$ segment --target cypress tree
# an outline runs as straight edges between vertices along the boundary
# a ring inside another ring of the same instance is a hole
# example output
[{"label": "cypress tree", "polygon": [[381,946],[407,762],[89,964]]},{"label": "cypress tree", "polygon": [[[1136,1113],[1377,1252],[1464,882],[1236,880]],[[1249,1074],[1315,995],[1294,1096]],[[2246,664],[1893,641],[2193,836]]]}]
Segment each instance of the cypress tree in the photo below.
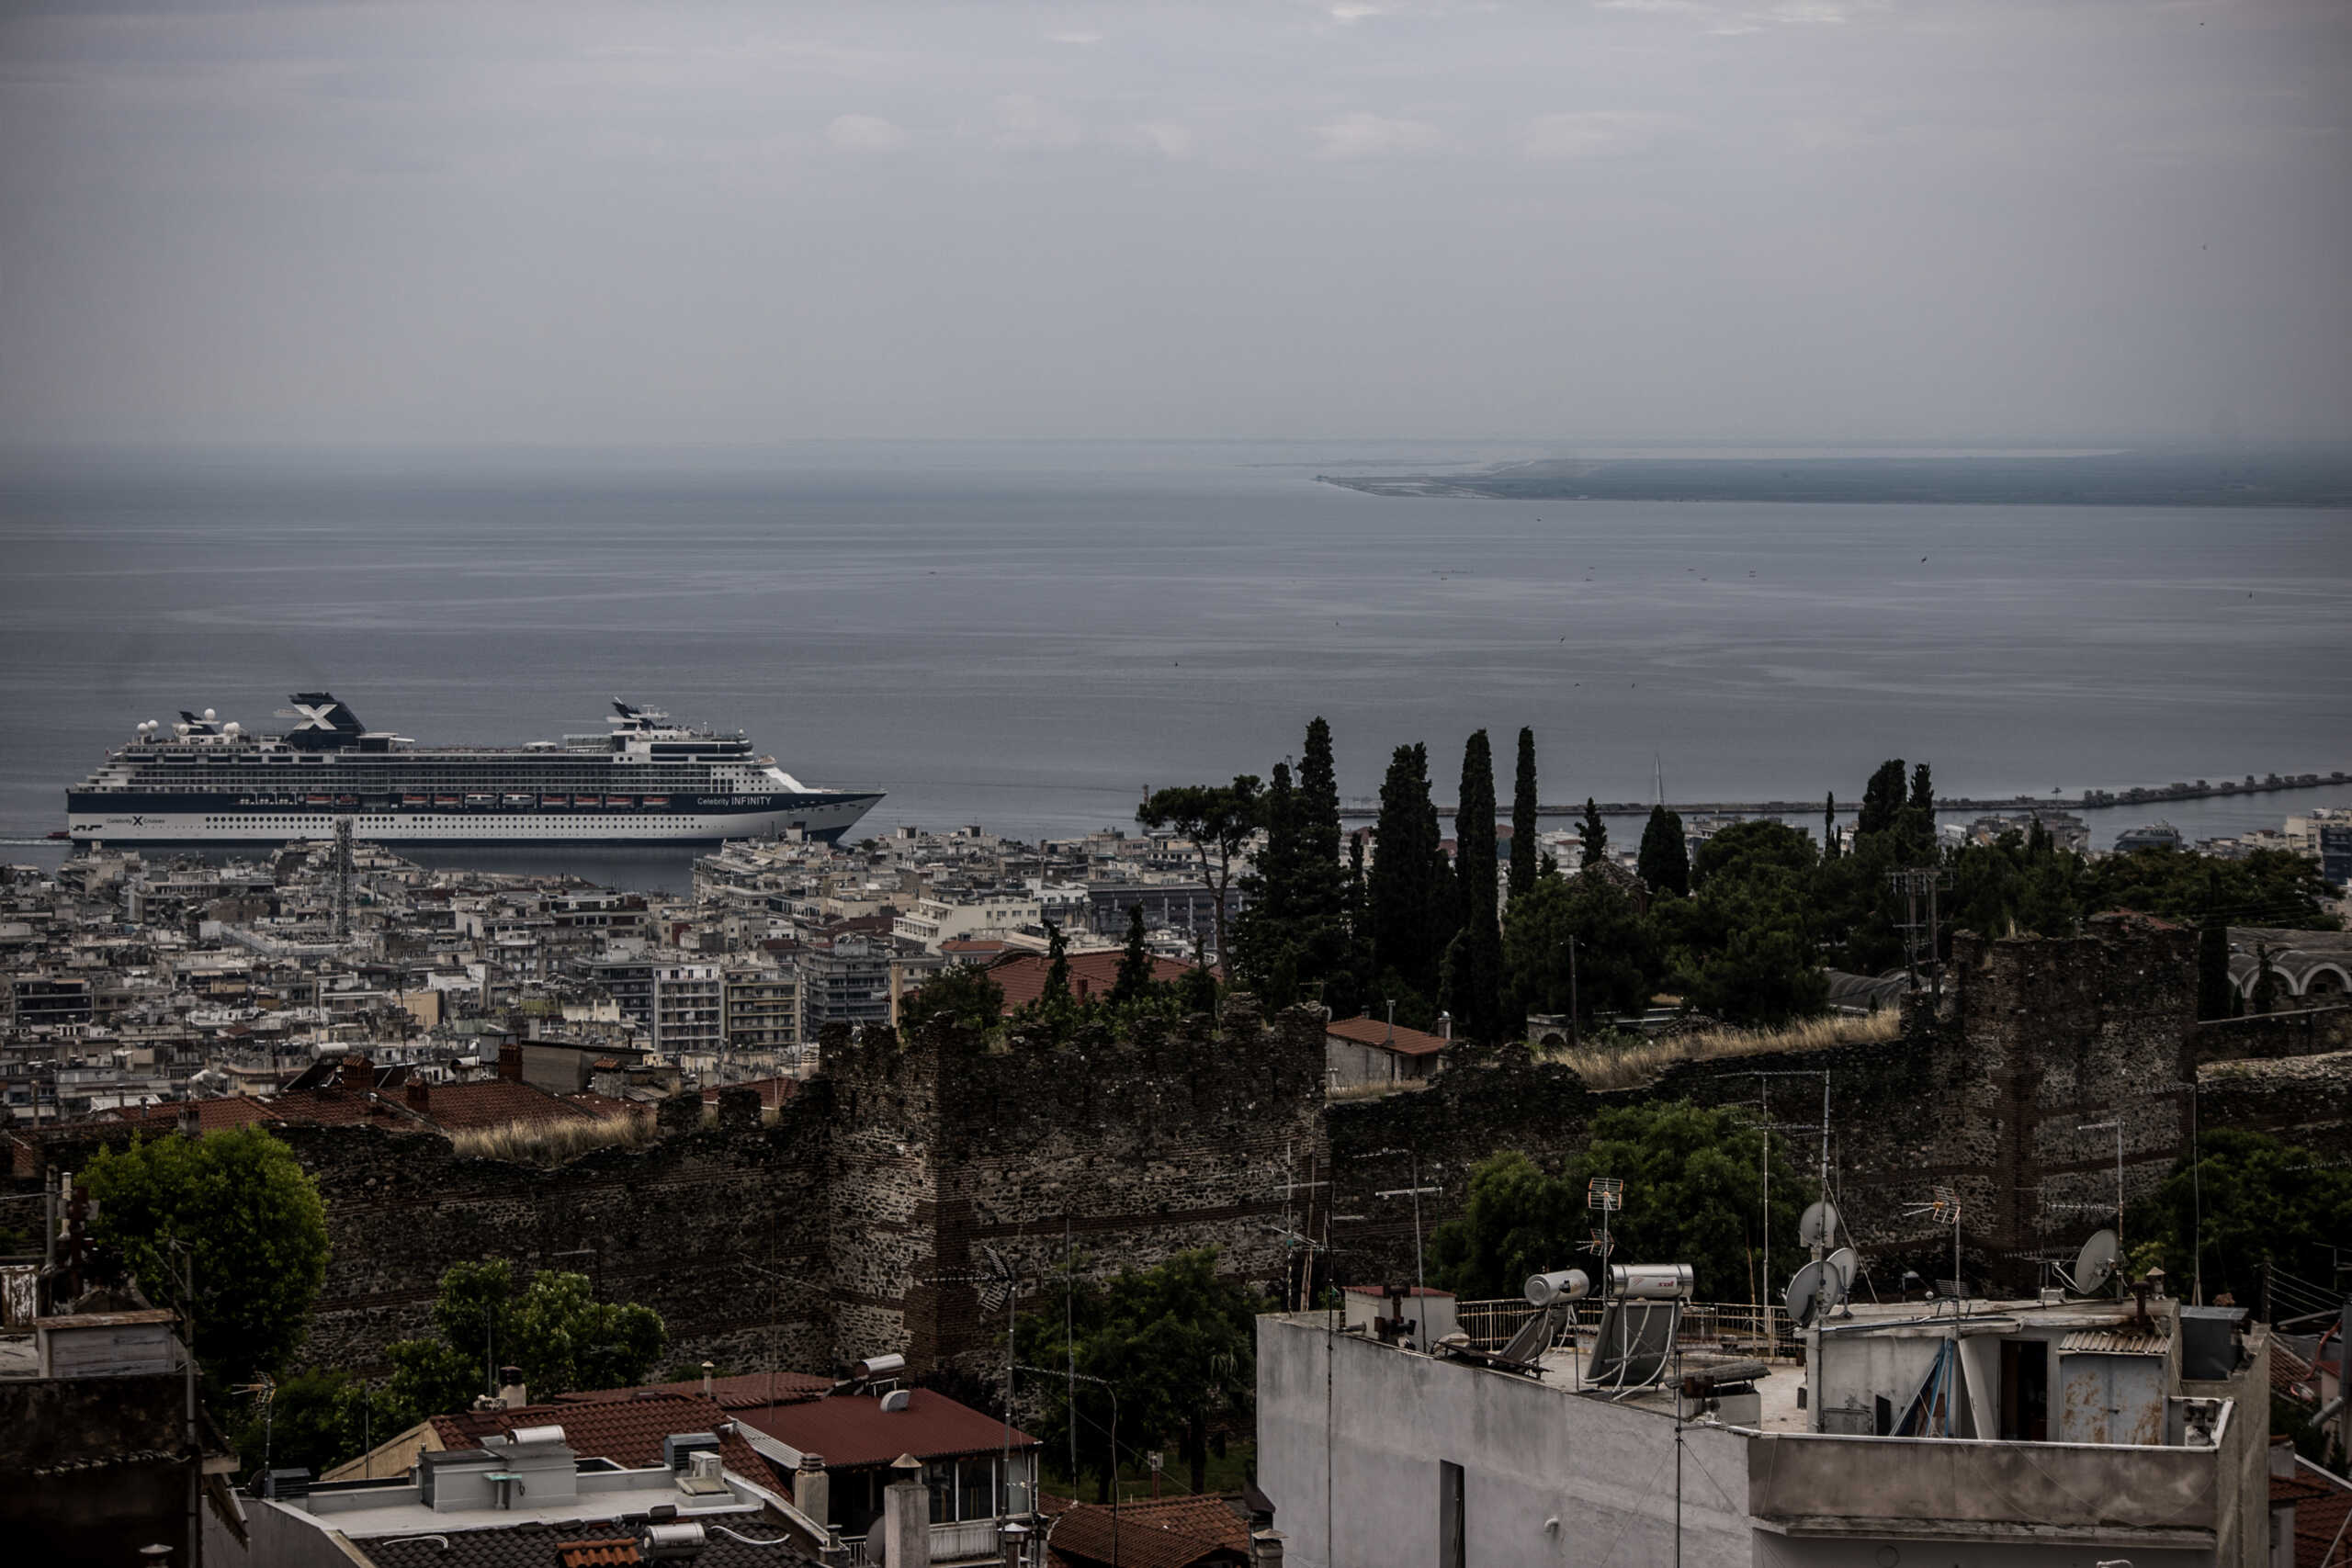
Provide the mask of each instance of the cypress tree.
[{"label": "cypress tree", "polygon": [[1656,805],[1645,826],[1638,852],[1638,874],[1655,893],[1686,895],[1690,892],[1690,865],[1687,844],[1679,815]]},{"label": "cypress tree", "polygon": [[1152,964],[1145,943],[1146,929],[1142,905],[1136,902],[1129,906],[1129,920],[1125,945],[1110,998],[1115,1006],[1141,1000],[1149,994],[1153,982]]},{"label": "cypress tree", "polygon": [[1931,816],[1936,806],[1929,764],[1924,761],[1916,765],[1912,772],[1907,804],[1910,809],[1927,812]]},{"label": "cypress tree", "polygon": [[1858,839],[1894,828],[1905,801],[1905,763],[1902,759],[1893,759],[1884,762],[1872,773],[1866,786],[1855,832]]},{"label": "cypress tree", "polygon": [[1326,1002],[1332,999],[1328,988],[1332,978],[1349,966],[1349,922],[1351,916],[1346,873],[1341,861],[1342,834],[1330,728],[1319,716],[1307,726],[1293,805],[1295,823],[1295,855],[1294,905],[1299,979],[1326,984]]},{"label": "cypress tree", "polygon": [[1287,763],[1276,763],[1261,807],[1266,840],[1243,884],[1250,898],[1235,931],[1235,956],[1227,974],[1255,992],[1272,1008],[1295,1002],[1302,932],[1300,840],[1296,795]]},{"label": "cypress tree", "polygon": [[1606,858],[1608,840],[1607,829],[1599,813],[1594,800],[1589,796],[1580,828],[1582,848],[1579,868],[1589,867]]},{"label": "cypress tree", "polygon": [[2198,1018],[2201,1021],[2233,1017],[2238,998],[2229,977],[2229,942],[2226,921],[2217,910],[2218,877],[2208,872],[2207,911],[2200,923],[2198,955]]},{"label": "cypress tree", "polygon": [[1537,874],[1538,846],[1538,785],[1532,728],[1522,728],[1519,734],[1509,882],[1509,897],[1515,901],[1532,886]]},{"label": "cypress tree", "polygon": [[1455,820],[1456,879],[1461,901],[1458,943],[1461,949],[1450,1003],[1465,1032],[1474,1039],[1492,1042],[1500,1029],[1501,954],[1495,796],[1491,750],[1487,731],[1479,730],[1465,742]]},{"label": "cypress tree", "polygon": [[1841,855],[1841,842],[1838,824],[1834,791],[1828,794],[1826,801],[1823,838],[1823,858],[1826,861],[1834,861]]},{"label": "cypress tree", "polygon": [[1069,981],[1069,969],[1065,938],[1058,923],[1050,920],[1046,922],[1048,939],[1048,964],[1039,1002],[1041,1010],[1050,1015],[1067,1013],[1073,1002]]},{"label": "cypress tree", "polygon": [[1374,851],[1367,880],[1371,963],[1374,976],[1395,975],[1399,982],[1426,997],[1431,992],[1443,943],[1431,942],[1436,869],[1443,862],[1429,786],[1425,746],[1418,744],[1396,747],[1382,787]]}]

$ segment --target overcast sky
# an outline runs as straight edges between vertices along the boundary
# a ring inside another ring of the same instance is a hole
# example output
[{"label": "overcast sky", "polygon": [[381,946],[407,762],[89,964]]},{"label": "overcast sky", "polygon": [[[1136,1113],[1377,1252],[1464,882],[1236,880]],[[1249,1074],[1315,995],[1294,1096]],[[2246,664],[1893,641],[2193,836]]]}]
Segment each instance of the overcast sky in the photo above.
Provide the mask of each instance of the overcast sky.
[{"label": "overcast sky", "polygon": [[2352,7],[2342,1],[1552,0],[1475,5],[1280,0],[1235,5],[744,4],[0,4],[0,442],[738,444],[840,435],[1891,439],[2352,434]]}]

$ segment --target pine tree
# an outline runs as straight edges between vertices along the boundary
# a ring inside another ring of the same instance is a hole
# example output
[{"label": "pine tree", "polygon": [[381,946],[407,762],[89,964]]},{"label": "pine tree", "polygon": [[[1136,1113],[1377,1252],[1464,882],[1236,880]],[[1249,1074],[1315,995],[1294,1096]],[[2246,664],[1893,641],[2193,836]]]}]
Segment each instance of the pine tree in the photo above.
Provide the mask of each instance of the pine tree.
[{"label": "pine tree", "polygon": [[1494,1042],[1501,1034],[1501,938],[1499,930],[1496,811],[1491,749],[1486,730],[1476,731],[1465,744],[1455,819],[1456,880],[1461,900],[1458,942],[1460,953],[1449,1003],[1464,1031],[1473,1039]]},{"label": "pine tree", "polygon": [[1142,1000],[1149,994],[1153,985],[1153,965],[1146,946],[1146,925],[1141,903],[1129,905],[1129,919],[1125,946],[1110,997],[1113,1005],[1125,1005]]},{"label": "pine tree", "polygon": [[1607,857],[1608,834],[1594,800],[1589,796],[1580,828],[1582,846],[1579,868],[1589,868]]},{"label": "pine tree", "polygon": [[1538,863],[1538,784],[1532,728],[1522,728],[1519,734],[1509,883],[1510,898],[1515,900],[1533,886]]},{"label": "pine tree", "polygon": [[1645,829],[1638,853],[1638,874],[1655,893],[1685,896],[1690,892],[1690,865],[1687,843],[1679,815],[1656,805]]}]

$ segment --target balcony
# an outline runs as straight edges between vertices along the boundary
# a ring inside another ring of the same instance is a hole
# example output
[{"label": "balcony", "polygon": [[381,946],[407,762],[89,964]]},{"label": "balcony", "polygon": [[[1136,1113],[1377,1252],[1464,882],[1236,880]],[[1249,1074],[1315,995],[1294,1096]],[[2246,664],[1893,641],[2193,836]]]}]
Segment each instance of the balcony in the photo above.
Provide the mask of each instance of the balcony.
[{"label": "balcony", "polygon": [[[992,1563],[1001,1560],[1002,1552],[998,1535],[1001,1521],[994,1517],[959,1522],[937,1524],[931,1527],[930,1559],[939,1568],[960,1563]],[[874,1559],[868,1554],[868,1537],[844,1538],[849,1568],[873,1568]]]}]

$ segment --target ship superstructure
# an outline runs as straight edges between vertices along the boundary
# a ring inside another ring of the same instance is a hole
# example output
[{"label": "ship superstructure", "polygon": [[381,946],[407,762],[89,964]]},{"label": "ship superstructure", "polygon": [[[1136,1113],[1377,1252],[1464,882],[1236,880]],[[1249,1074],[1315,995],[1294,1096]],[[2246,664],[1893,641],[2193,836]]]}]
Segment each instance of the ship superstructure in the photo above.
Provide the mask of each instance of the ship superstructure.
[{"label": "ship superstructure", "polygon": [[879,794],[805,786],[744,738],[673,723],[666,713],[615,701],[609,730],[511,747],[425,747],[389,731],[369,730],[332,693],[298,693],[280,716],[299,721],[282,735],[255,735],[206,709],[166,725],[150,719],[87,780],[67,791],[68,835],[77,841],[173,842],[266,841],[333,834],[337,818],[348,818],[365,840],[413,842],[690,842],[777,835],[797,829],[812,838],[835,840],[884,797]]}]

